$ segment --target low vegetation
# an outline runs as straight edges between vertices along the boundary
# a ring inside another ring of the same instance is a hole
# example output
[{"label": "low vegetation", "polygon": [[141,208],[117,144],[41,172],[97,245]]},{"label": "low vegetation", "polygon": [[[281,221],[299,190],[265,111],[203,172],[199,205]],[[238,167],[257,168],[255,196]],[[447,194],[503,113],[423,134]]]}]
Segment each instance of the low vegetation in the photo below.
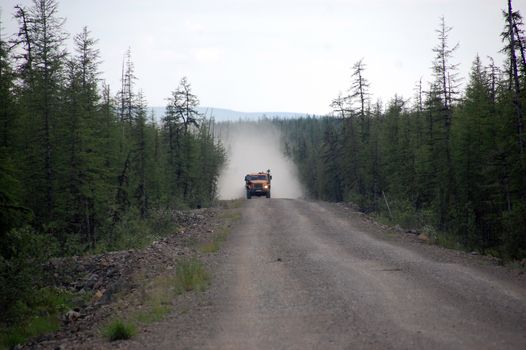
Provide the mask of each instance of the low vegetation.
[{"label": "low vegetation", "polygon": [[137,327],[132,323],[121,320],[114,320],[104,327],[102,331],[103,336],[110,341],[124,340],[129,339],[134,336],[137,332]]},{"label": "low vegetation", "polygon": [[171,310],[172,300],[176,295],[175,290],[176,276],[172,273],[164,273],[152,279],[147,279],[143,276],[138,278],[137,284],[141,286],[140,293],[140,310],[134,313],[131,318],[141,324],[148,324],[162,320]]},{"label": "low vegetation", "polygon": [[110,323],[103,328],[102,333],[109,341],[128,339],[136,333],[137,326],[150,324],[162,320],[172,309],[172,302],[174,297],[185,292],[194,291],[203,291],[209,286],[209,276],[201,262],[194,258],[178,262],[175,275],[172,273],[165,273],[147,281],[144,277],[139,277],[138,283],[145,284],[140,291],[139,311],[131,313],[128,317],[129,321],[115,320]]},{"label": "low vegetation", "polygon": [[[0,347],[10,348],[25,342],[30,338],[57,330],[61,324],[61,319],[67,311],[86,304],[86,298],[91,299],[92,293],[76,294],[54,288],[44,287],[47,283],[45,274],[42,267],[57,248],[49,243],[46,249],[41,249],[42,241],[48,241],[46,235],[36,233],[30,227],[22,230],[12,230],[8,235],[10,246],[15,248],[7,261],[0,260],[7,267],[18,273],[0,274],[1,283],[0,290],[3,298],[10,301],[2,310],[4,319],[10,319],[10,325],[4,324],[0,329]],[[209,284],[209,276],[201,262],[195,258],[180,261],[176,266],[175,271],[169,270],[154,278],[147,278],[143,276],[136,276],[136,284],[143,287],[138,291],[139,298],[137,311],[127,315],[128,325],[140,326],[160,321],[172,310],[173,299],[179,294],[189,291],[204,291]],[[166,210],[155,214],[155,220],[148,220],[139,225],[134,225],[130,218],[126,227],[122,222],[122,235],[117,235],[112,247],[121,249],[140,248],[154,240],[176,230],[173,217],[176,213],[185,223],[196,219],[192,216]],[[204,248],[200,250],[206,253],[218,250],[229,234],[232,224],[240,218],[239,212],[234,209],[227,209],[219,212],[218,220],[221,224],[216,231],[210,234],[213,249]],[[122,327],[111,324],[105,327],[105,332],[116,333],[122,332]],[[240,204],[233,201],[227,204],[229,208],[236,208]],[[126,237],[137,237],[139,242],[130,242]],[[102,244],[98,246],[101,252],[107,249]],[[145,232],[144,237],[139,237],[141,232]],[[127,226],[128,235],[123,234]]]},{"label": "low vegetation", "polygon": [[[89,297],[89,293],[76,295],[55,288],[47,287],[50,276],[46,275],[44,268],[49,258],[59,255],[59,242],[51,238],[46,234],[37,232],[32,227],[27,227],[11,230],[5,234],[3,241],[5,245],[0,246],[0,345],[10,348],[17,344],[24,343],[29,338],[57,330],[60,325],[60,318],[64,312],[84,302],[83,298]],[[115,228],[115,235],[111,241],[101,240],[91,249],[87,250],[85,254],[100,253],[116,250],[139,249],[166,235],[177,231],[174,221],[173,212],[168,210],[152,211],[152,216],[145,220],[135,220],[131,217],[123,219]],[[68,240],[62,249],[72,253],[77,251],[81,241]]]},{"label": "low vegetation", "polygon": [[222,200],[218,203],[221,208],[226,209],[236,209],[240,207],[243,204],[244,200],[242,199],[235,199],[231,200]]},{"label": "low vegetation", "polygon": [[14,302],[14,304],[8,311],[9,317],[13,320],[10,325],[0,328],[0,348],[12,348],[18,344],[24,343],[29,338],[58,330],[61,324],[61,317],[67,310],[71,309],[75,302],[74,297],[71,293],[52,288],[41,288],[32,290],[30,294]]},{"label": "low vegetation", "polygon": [[215,239],[213,239],[213,240],[202,245],[201,246],[200,248],[201,252],[206,253],[214,253],[218,251],[220,247],[223,240],[218,237]]},{"label": "low vegetation", "polygon": [[137,313],[134,317],[136,321],[142,324],[148,324],[160,321],[168,314],[170,313],[171,309],[168,304],[158,303],[149,306],[147,310],[141,311]]},{"label": "low vegetation", "polygon": [[[213,253],[218,251],[223,243],[227,238],[230,233],[231,227],[236,221],[240,220],[241,216],[240,212],[235,210],[229,210],[222,212],[221,217],[223,223],[218,231],[209,242],[204,243],[200,247],[201,252],[206,253]],[[243,200],[234,200],[230,201],[221,201],[221,207],[228,209],[233,209],[238,208],[241,204]]]},{"label": "low vegetation", "polygon": [[187,291],[205,291],[209,284],[209,276],[204,267],[202,263],[194,258],[182,261],[177,265],[176,272],[175,282],[174,286],[176,294],[180,294]]}]

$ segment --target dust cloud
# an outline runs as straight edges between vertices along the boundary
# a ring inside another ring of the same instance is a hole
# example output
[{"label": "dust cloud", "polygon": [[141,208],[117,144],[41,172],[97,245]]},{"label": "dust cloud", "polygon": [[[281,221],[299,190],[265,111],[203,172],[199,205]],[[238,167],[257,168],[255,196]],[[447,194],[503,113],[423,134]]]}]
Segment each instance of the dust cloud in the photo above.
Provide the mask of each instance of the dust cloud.
[{"label": "dust cloud", "polygon": [[273,198],[299,198],[303,196],[303,192],[297,174],[296,168],[292,160],[288,159],[281,150],[281,138],[280,131],[268,121],[250,122],[240,122],[231,123],[219,123],[216,127],[215,134],[222,142],[227,153],[227,163],[221,174],[218,185],[219,199],[233,199],[245,196],[244,177],[247,173],[271,170],[272,177],[272,189],[271,194]]}]

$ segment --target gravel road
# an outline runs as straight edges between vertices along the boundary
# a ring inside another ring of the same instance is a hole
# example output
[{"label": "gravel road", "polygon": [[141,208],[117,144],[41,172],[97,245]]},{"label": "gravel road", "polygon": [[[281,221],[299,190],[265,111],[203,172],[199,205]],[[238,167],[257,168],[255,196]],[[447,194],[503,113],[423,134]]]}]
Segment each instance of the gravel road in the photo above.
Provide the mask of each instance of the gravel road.
[{"label": "gravel road", "polygon": [[181,297],[174,312],[164,321],[152,326],[134,340],[120,345],[127,348],[188,349],[526,349],[526,282],[524,276],[489,263],[487,259],[403,239],[380,229],[350,210],[331,204],[298,200],[257,198],[244,203],[241,218],[218,255],[211,259],[212,285],[206,293],[191,293]]}]

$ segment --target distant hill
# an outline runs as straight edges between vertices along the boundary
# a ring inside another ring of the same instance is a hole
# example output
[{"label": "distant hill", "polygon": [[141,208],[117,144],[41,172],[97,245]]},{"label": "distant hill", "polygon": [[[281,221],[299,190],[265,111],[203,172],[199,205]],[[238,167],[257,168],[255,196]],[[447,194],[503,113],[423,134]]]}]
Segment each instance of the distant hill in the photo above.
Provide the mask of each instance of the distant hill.
[{"label": "distant hill", "polygon": [[[287,112],[243,112],[226,109],[222,108],[208,107],[198,107],[199,112],[203,114],[208,118],[213,117],[217,121],[236,121],[240,119],[245,120],[257,120],[257,119],[265,116],[270,118],[274,117],[287,118],[297,118],[302,117],[307,115],[305,113]],[[160,120],[163,116],[165,111],[165,107],[150,107],[151,110],[153,110],[156,120]]]}]

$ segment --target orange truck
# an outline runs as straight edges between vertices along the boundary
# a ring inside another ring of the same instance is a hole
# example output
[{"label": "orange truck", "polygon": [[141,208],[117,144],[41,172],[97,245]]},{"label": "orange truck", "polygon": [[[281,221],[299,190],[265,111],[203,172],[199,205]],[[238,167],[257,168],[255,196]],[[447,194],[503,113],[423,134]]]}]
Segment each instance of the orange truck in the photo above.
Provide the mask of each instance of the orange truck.
[{"label": "orange truck", "polygon": [[267,199],[271,197],[271,184],[272,176],[269,169],[267,172],[250,173],[245,176],[245,180],[246,194],[247,199],[251,199],[252,196],[260,196],[265,195]]}]

